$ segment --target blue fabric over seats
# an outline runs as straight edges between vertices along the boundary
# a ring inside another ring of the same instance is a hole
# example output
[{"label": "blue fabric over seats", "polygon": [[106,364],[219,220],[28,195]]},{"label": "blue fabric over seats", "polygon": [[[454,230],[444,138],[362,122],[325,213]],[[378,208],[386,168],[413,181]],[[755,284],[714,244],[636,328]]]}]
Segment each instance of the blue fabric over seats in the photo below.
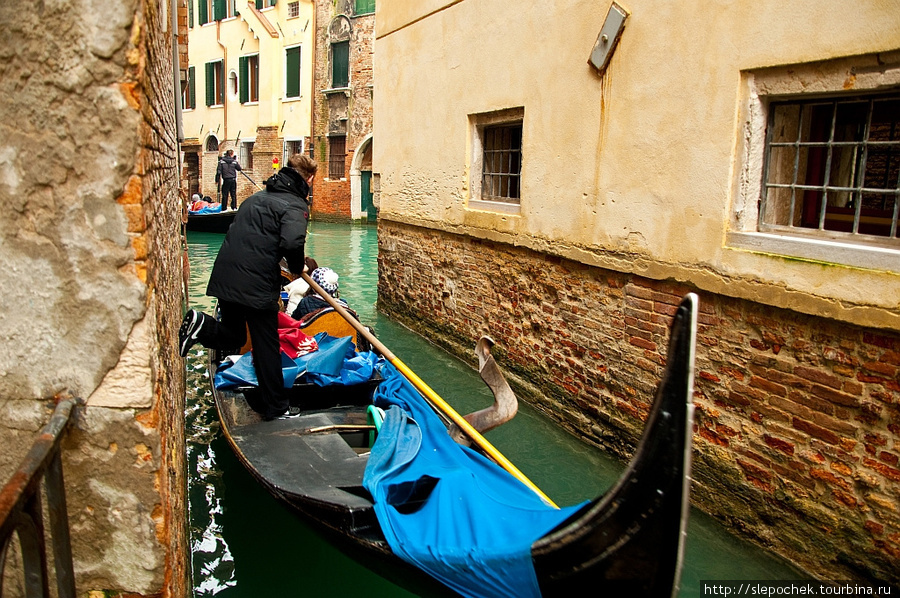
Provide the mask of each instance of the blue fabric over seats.
[{"label": "blue fabric over seats", "polygon": [[549,506],[529,488],[500,467],[480,454],[453,441],[442,422],[414,387],[392,366],[385,364],[382,370],[383,381],[376,392],[374,404],[386,410],[385,419],[371,452],[363,483],[375,499],[375,510],[385,536],[393,551],[403,559],[419,567],[464,596],[493,597],[516,597],[541,596],[530,554],[531,544],[575,512],[581,505],[558,509]]}]

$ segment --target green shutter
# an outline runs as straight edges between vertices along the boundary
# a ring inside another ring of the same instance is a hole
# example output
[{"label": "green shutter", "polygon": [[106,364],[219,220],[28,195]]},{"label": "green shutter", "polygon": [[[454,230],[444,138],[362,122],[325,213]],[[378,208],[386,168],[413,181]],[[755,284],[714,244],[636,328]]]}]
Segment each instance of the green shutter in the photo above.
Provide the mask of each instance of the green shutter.
[{"label": "green shutter", "polygon": [[375,12],[375,0],[355,0],[355,15],[369,14]]},{"label": "green shutter", "polygon": [[257,9],[262,9],[263,7],[263,0],[255,0],[255,5]]},{"label": "green shutter", "polygon": [[192,109],[196,108],[196,82],[195,67],[190,66],[188,70],[188,108]]},{"label": "green shutter", "polygon": [[285,78],[286,84],[286,97],[291,98],[295,98],[300,96],[300,46],[286,49],[286,74]]},{"label": "green shutter", "polygon": [[189,28],[193,28],[194,24],[193,13],[193,8],[194,0],[188,0],[188,22]]},{"label": "green shutter", "polygon": [[347,87],[349,83],[349,41],[345,41],[332,44],[332,88],[338,88]]},{"label": "green shutter", "polygon": [[207,4],[207,0],[198,0],[198,7],[199,10],[198,15],[198,24],[201,25],[205,24],[209,22],[208,8]]},{"label": "green shutter", "polygon": [[206,97],[206,105],[209,106],[215,105],[215,62],[205,63],[205,75]]},{"label": "green shutter", "polygon": [[249,80],[248,57],[239,57],[239,98],[241,103],[247,103],[249,100]]},{"label": "green shutter", "polygon": [[227,16],[227,11],[226,0],[213,0],[214,20],[219,21],[224,20]]}]

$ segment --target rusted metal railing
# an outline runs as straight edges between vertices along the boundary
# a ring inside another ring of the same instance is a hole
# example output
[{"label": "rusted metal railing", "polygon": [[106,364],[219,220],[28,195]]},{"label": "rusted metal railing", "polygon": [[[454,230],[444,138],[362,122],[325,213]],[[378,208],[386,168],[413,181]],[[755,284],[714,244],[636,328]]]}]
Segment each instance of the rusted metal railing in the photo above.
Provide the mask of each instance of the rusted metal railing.
[{"label": "rusted metal railing", "polygon": [[60,450],[60,440],[69,421],[76,399],[66,398],[59,402],[49,422],[43,429],[19,468],[0,492],[0,596],[3,592],[3,575],[7,553],[13,534],[17,532],[22,554],[26,598],[49,598],[49,577],[41,499],[41,480],[45,482],[53,559],[59,598],[75,598],[75,588],[67,511]]}]

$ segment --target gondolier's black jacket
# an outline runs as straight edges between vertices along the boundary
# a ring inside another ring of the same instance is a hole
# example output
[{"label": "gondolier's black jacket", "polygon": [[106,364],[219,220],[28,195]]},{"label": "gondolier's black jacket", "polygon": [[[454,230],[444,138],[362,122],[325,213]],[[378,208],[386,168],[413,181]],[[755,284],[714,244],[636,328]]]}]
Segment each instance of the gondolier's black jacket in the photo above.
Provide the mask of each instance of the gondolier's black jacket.
[{"label": "gondolier's black jacket", "polygon": [[207,288],[207,294],[220,300],[234,302],[257,309],[277,309],[282,281],[280,262],[285,257],[291,271],[298,274],[302,272],[304,261],[304,250],[309,214],[308,196],[310,187],[298,172],[286,167],[265,181],[266,189],[254,194],[243,201],[217,255]]}]

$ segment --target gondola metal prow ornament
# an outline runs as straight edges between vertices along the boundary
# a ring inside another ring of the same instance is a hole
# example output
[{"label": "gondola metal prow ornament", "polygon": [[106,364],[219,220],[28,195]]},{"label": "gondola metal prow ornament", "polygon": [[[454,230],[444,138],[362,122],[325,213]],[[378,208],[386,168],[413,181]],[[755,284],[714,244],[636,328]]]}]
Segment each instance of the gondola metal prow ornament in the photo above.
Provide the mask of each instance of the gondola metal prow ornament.
[{"label": "gondola metal prow ornament", "polygon": [[532,490],[548,505],[558,509],[559,507],[468,422],[395,355],[307,274],[305,272],[300,276],[360,334],[364,336],[375,349],[379,352],[436,408],[446,415],[467,436],[496,463]]}]

